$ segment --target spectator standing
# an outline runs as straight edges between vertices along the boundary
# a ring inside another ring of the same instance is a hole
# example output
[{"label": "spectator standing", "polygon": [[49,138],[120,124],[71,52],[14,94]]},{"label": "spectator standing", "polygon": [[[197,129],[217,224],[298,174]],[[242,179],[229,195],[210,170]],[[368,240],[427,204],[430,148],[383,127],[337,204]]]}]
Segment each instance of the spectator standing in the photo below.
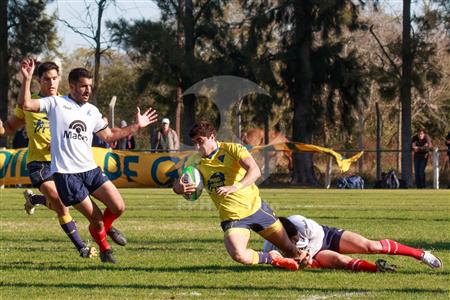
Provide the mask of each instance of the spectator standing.
[{"label": "spectator standing", "polygon": [[[113,148],[119,150],[130,150],[135,149],[135,141],[133,135],[129,135],[125,137],[114,143]],[[124,128],[128,126],[126,121],[125,120],[121,120],[120,124],[120,128]]]},{"label": "spectator standing", "polygon": [[423,129],[420,129],[417,134],[412,138],[412,142],[411,146],[414,153],[414,167],[416,187],[419,189],[422,189],[426,187],[426,182],[425,171],[429,155],[429,152],[432,146],[431,138],[427,135]]},{"label": "spectator standing", "polygon": [[152,136],[151,141],[151,149],[158,151],[170,151],[179,150],[180,147],[179,142],[178,134],[170,126],[170,120],[167,118],[163,118],[161,122],[161,128],[156,131]]}]

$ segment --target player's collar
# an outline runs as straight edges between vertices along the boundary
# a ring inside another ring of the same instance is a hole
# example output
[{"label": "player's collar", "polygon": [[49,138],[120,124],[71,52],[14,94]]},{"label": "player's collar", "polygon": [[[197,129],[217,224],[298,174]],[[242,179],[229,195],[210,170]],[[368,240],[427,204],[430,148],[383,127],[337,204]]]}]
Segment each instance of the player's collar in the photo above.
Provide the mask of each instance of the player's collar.
[{"label": "player's collar", "polygon": [[73,98],[72,98],[70,94],[69,93],[67,97],[73,101],[81,107],[82,106],[88,102],[81,101],[78,101]]},{"label": "player's collar", "polygon": [[217,141],[217,148],[210,153],[209,155],[205,156],[206,158],[211,159],[218,151],[220,147],[219,148],[219,144]]}]

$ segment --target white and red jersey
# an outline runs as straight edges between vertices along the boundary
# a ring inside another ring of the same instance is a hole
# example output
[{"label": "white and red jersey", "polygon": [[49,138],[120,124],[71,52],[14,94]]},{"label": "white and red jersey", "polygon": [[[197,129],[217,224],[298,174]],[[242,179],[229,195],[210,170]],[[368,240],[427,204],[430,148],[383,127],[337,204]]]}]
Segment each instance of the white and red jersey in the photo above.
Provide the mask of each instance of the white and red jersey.
[{"label": "white and red jersey", "polygon": [[[297,248],[304,250],[309,251],[311,257],[314,257],[321,249],[323,245],[324,235],[325,235],[323,227],[313,220],[307,218],[300,215],[294,215],[287,218],[294,224],[297,230],[299,236],[299,240],[297,243]],[[272,250],[278,250],[274,245],[267,241],[265,241],[263,251],[268,252]]]},{"label": "white and red jersey", "polygon": [[50,122],[51,138],[51,168],[52,172],[63,173],[68,174],[85,172],[93,169],[97,167],[91,149],[93,134],[106,128],[107,124],[102,118],[102,116],[97,107],[89,103],[82,103],[81,105],[68,96],[52,96],[40,99],[40,112],[46,112]]}]

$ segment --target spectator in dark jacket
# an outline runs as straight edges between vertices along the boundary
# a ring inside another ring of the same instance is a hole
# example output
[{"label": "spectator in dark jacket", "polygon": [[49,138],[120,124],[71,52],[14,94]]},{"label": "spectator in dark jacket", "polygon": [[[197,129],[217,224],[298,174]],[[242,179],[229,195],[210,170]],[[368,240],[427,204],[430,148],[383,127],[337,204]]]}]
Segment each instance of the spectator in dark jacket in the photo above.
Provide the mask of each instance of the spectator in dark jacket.
[{"label": "spectator in dark jacket", "polygon": [[426,184],[425,171],[429,155],[429,153],[432,148],[431,138],[425,133],[424,129],[419,130],[417,135],[412,138],[411,148],[414,153],[414,167],[416,186],[419,189],[425,188]]}]

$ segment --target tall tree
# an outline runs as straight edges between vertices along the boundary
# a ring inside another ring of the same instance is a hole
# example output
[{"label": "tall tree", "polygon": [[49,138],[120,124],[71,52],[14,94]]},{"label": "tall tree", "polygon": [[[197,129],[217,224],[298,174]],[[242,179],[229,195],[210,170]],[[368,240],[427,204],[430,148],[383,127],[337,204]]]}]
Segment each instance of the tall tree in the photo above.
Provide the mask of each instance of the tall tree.
[{"label": "tall tree", "polygon": [[403,20],[402,43],[402,71],[400,93],[402,129],[402,134],[401,138],[402,144],[402,160],[401,164],[402,170],[402,178],[406,181],[408,186],[412,186],[412,159],[410,142],[411,144],[411,96],[412,74],[412,68],[413,56],[411,50],[411,0],[403,0]]},{"label": "tall tree", "polygon": [[[94,74],[92,92],[91,101],[96,104],[97,100],[97,97],[100,84],[100,76],[101,58],[103,54],[108,51],[110,47],[109,42],[105,40],[103,31],[102,30],[103,15],[108,6],[115,3],[115,0],[96,0],[93,2],[89,1],[85,1],[86,10],[85,11],[86,16],[78,16],[83,22],[83,26],[69,23],[66,19],[58,19],[74,32],[78,34],[90,44],[94,50]],[[93,17],[93,12],[97,14]]]},{"label": "tall tree", "polygon": [[[153,22],[146,20],[138,20],[131,23],[123,19],[107,25],[112,29],[114,42],[124,46],[134,60],[140,63],[142,67],[142,74],[138,83],[142,90],[146,88],[152,88],[159,99],[163,98],[179,112],[180,97],[186,89],[201,79],[215,74],[216,69],[213,65],[214,56],[212,54],[216,48],[216,42],[220,35],[220,29],[217,20],[221,18],[223,6],[228,0],[213,1],[209,0],[202,0],[194,1],[190,0],[168,1],[157,0],[157,4],[161,10],[162,17],[160,22]],[[187,133],[195,120],[196,96],[187,94],[183,99],[183,117],[182,136],[185,143],[191,143]],[[170,92],[163,95],[155,87],[165,85],[170,88]]]},{"label": "tall tree", "polygon": [[[420,103],[420,97],[428,98],[429,90],[434,88],[439,82],[442,77],[437,57],[437,44],[430,37],[437,33],[439,28],[437,11],[424,7],[422,16],[411,16],[411,2],[406,0],[403,3],[402,31],[394,40],[388,41],[381,40],[371,27],[371,31],[380,49],[379,60],[372,61],[372,74],[380,88],[380,96],[386,100],[398,100],[400,109],[400,128],[401,162],[402,178],[410,187],[412,183],[412,159],[410,147],[412,131],[412,123],[419,124],[414,127],[429,125],[430,121],[423,121],[424,117],[429,120],[439,120],[436,113],[431,113],[435,116],[427,116],[428,111],[433,111],[434,103],[429,99]],[[418,112],[416,117],[412,116],[414,111]],[[437,121],[434,127],[440,127]],[[414,24],[414,32],[412,32],[412,24]]]},{"label": "tall tree", "polygon": [[[0,6],[0,70],[0,119],[5,121],[7,117],[8,105],[8,86],[9,88],[8,63],[9,58],[8,51],[8,32],[7,17],[8,13],[7,6],[7,1],[1,1]],[[0,146],[5,148],[5,138],[0,139]]]},{"label": "tall tree", "polygon": [[[312,143],[314,134],[322,126],[325,119],[334,125],[339,115],[344,129],[351,130],[354,122],[354,116],[353,112],[364,99],[367,89],[367,83],[365,79],[365,68],[360,64],[356,51],[347,51],[345,47],[346,40],[341,34],[346,30],[354,30],[360,28],[360,22],[358,18],[359,6],[350,1],[328,1],[308,0],[303,1],[281,0],[271,2],[272,6],[267,9],[264,1],[252,1],[247,7],[260,12],[254,16],[263,21],[259,31],[267,30],[274,22],[277,26],[272,29],[272,39],[263,43],[278,42],[278,47],[267,53],[268,58],[279,62],[280,76],[294,108],[292,141]],[[294,182],[301,184],[316,184],[313,168],[312,154],[294,154]]]},{"label": "tall tree", "polygon": [[1,44],[0,49],[0,87],[1,91],[0,98],[0,116],[3,120],[7,117],[9,99],[13,94],[18,85],[14,78],[17,71],[17,62],[21,60],[24,56],[46,53],[56,52],[58,44],[55,22],[55,16],[48,16],[45,12],[46,5],[53,0],[37,0],[33,1],[21,0],[3,0],[0,5],[1,20],[0,27],[0,40]]}]

